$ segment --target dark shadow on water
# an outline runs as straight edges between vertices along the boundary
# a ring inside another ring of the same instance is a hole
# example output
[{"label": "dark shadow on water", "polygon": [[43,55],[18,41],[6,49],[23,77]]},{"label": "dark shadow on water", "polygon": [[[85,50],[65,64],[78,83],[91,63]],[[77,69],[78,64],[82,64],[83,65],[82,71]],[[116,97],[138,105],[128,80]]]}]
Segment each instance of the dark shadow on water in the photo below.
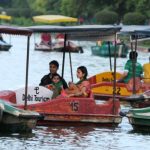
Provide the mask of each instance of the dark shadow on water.
[{"label": "dark shadow on water", "polygon": [[0,133],[0,137],[9,137],[20,138],[18,139],[23,138],[31,138],[35,136],[35,133]]},{"label": "dark shadow on water", "polygon": [[81,137],[84,137],[90,134],[91,133],[99,131],[100,132],[120,132],[120,127],[105,127],[89,126],[58,126],[52,127],[53,126],[49,127],[38,127],[36,128],[36,132],[40,132],[41,129],[43,131],[44,129],[44,134],[51,134],[58,138],[62,136],[69,136],[71,134],[75,134]]},{"label": "dark shadow on water", "polygon": [[135,130],[128,131],[128,134],[133,134],[146,135],[150,135],[150,130],[149,132],[145,131],[136,130]]}]

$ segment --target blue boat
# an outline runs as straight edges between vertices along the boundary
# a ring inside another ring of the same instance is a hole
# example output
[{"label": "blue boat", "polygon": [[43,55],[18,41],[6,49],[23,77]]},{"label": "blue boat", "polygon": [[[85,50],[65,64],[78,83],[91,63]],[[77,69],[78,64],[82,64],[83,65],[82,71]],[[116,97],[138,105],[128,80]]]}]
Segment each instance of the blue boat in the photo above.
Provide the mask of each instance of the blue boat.
[{"label": "blue boat", "polygon": [[[110,57],[108,56],[114,57],[115,53],[115,44],[112,44],[114,43],[109,41],[105,42],[105,41],[101,43],[103,44],[99,45],[97,44],[96,46],[92,46],[91,49],[93,55],[95,55],[105,57]],[[126,44],[122,43],[118,43],[116,46],[116,57],[121,57],[123,58],[127,57],[128,51],[128,46]]]}]

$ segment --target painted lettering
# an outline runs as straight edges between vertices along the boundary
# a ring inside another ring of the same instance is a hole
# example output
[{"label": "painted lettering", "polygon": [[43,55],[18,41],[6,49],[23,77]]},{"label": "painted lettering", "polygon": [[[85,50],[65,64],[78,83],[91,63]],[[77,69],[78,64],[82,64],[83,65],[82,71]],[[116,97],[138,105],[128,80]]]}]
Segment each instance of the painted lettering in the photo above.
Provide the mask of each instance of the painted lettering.
[{"label": "painted lettering", "polygon": [[[44,97],[44,96],[39,97],[36,95],[29,95],[28,93],[27,100],[28,101],[32,101],[41,102],[45,102],[49,100],[49,98],[48,97]],[[22,95],[22,100],[25,101],[25,94]]]},{"label": "painted lettering", "polygon": [[36,92],[36,94],[39,94],[39,87],[35,87],[34,89]]},{"label": "painted lettering", "polygon": [[114,80],[111,78],[107,78],[103,77],[102,80],[104,82],[112,82]]},{"label": "painted lettering", "polygon": [[78,111],[79,109],[79,102],[71,102],[70,105],[72,109],[72,111]]}]

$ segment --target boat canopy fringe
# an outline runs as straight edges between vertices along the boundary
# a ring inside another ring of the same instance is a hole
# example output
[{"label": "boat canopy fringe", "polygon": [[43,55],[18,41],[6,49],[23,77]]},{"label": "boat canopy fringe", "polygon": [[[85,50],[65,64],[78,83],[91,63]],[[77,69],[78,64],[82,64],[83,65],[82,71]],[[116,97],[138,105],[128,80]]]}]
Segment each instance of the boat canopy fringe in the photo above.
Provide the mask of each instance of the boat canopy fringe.
[{"label": "boat canopy fringe", "polygon": [[0,33],[6,34],[17,35],[31,36],[32,32],[31,30],[21,27],[6,26],[0,25]]}]

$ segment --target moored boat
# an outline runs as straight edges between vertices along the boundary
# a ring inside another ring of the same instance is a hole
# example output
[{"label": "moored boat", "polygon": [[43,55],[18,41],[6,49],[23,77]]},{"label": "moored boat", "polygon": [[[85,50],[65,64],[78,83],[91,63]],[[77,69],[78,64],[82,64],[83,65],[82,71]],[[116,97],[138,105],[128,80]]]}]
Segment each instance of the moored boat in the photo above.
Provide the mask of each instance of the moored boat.
[{"label": "moored boat", "polygon": [[117,43],[116,48],[116,50],[115,49],[115,45],[111,42],[103,42],[102,45],[98,45],[94,46],[91,47],[92,54],[95,55],[105,57],[114,57],[115,53],[115,50],[116,52],[116,57],[120,57],[124,58],[127,57],[128,52],[128,48],[127,45],[126,45],[123,43]]},{"label": "moored boat", "polygon": [[8,51],[12,46],[12,45],[0,40],[0,51]]},{"label": "moored boat", "polygon": [[0,100],[0,132],[20,133],[22,133],[32,132],[32,129],[36,127],[37,120],[41,117],[38,112],[29,111],[21,109],[14,107],[12,103],[7,102],[1,99]]},{"label": "moored boat", "polygon": [[[13,46],[5,41],[4,40],[1,34],[0,35],[0,51],[7,51]],[[1,14],[0,16],[0,20],[5,20],[9,21],[13,18],[12,17],[7,15]]]},{"label": "moored boat", "polygon": [[[44,44],[48,42],[42,42],[38,44],[36,42],[35,46],[35,50],[41,51],[45,51],[54,52],[52,51],[63,52],[64,50],[64,40],[65,36],[64,35],[66,34],[62,34],[61,32],[57,34],[55,38],[54,37],[55,42],[52,42],[51,38],[50,36],[50,40],[49,43],[51,44]],[[49,24],[53,24],[53,23],[57,24],[62,23],[73,23],[71,22],[75,23],[78,22],[78,19],[76,18],[66,16],[58,15],[41,15],[39,16],[34,16],[33,18],[34,22]],[[83,53],[83,51],[82,47],[77,45],[74,41],[72,41],[68,40],[66,46],[65,51],[68,52],[79,53]],[[45,32],[41,33],[41,36],[43,33]],[[50,33],[49,34],[51,37]],[[53,27],[55,27],[54,25]],[[56,27],[58,27],[57,25]]]},{"label": "moored boat", "polygon": [[131,124],[134,130],[139,131],[144,131],[149,132],[150,130],[150,107],[146,107],[146,108],[135,109],[131,109],[127,115],[128,119],[129,119],[129,123]]},{"label": "moored boat", "polygon": [[122,98],[126,101],[129,101],[132,107],[135,108],[139,108],[150,107],[150,90],[147,91],[143,93],[138,95],[136,94],[137,95],[132,95],[128,97]]},{"label": "moored boat", "polygon": [[[64,51],[63,47],[64,49],[64,42],[62,41],[59,42],[58,40],[57,42],[50,44],[52,45],[47,45],[42,43],[38,44],[36,42],[34,50],[35,49],[36,51],[40,51],[55,52],[62,52]],[[73,42],[72,41],[68,41],[68,45],[66,47],[65,52],[79,53],[83,53],[83,51],[82,47],[81,47],[77,45]]]}]

